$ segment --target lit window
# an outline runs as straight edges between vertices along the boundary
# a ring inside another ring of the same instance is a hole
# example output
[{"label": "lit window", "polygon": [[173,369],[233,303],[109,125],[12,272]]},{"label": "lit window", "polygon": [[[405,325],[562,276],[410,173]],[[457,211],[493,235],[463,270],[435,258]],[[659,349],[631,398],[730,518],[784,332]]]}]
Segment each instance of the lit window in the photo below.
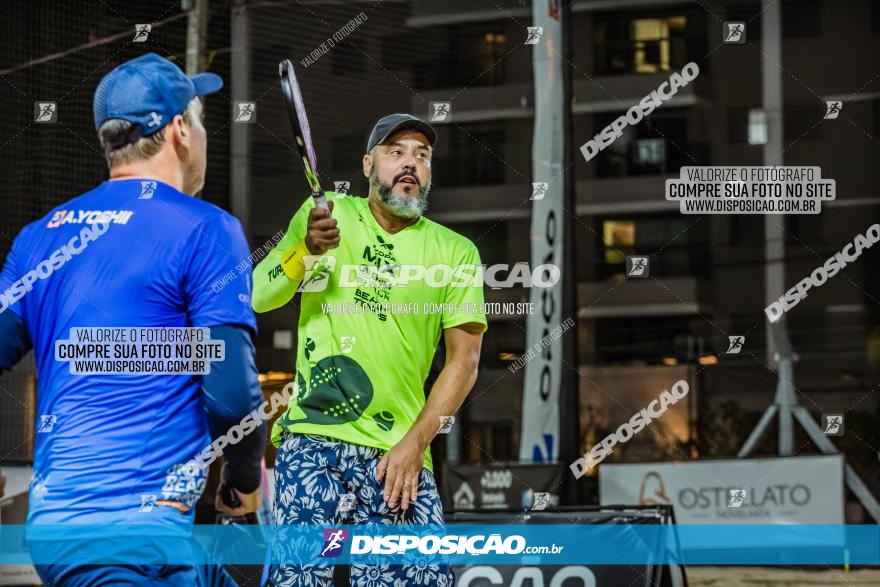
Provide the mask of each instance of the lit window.
[{"label": "lit window", "polygon": [[635,225],[634,221],[608,220],[603,222],[603,241],[605,248],[605,263],[614,264],[624,263],[627,255],[633,252],[635,244]]},{"label": "lit window", "polygon": [[767,124],[766,113],[760,109],[750,109],[749,113],[748,128],[748,143],[752,145],[762,145],[767,143]]},{"label": "lit window", "polygon": [[666,71],[670,69],[670,32],[683,32],[686,21],[684,16],[659,19],[638,19],[631,22],[632,38],[634,42],[634,70],[639,73],[655,73],[659,71]]}]

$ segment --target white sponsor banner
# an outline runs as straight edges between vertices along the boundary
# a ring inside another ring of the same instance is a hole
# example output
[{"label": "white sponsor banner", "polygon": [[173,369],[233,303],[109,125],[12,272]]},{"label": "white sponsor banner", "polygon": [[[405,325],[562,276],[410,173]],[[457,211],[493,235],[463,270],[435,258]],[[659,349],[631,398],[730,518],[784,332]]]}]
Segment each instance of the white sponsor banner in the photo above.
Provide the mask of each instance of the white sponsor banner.
[{"label": "white sponsor banner", "polygon": [[[534,184],[540,184],[542,197],[532,198],[531,245],[531,259],[535,267],[544,263],[563,266],[563,149],[564,145],[563,108],[562,32],[558,0],[533,0],[533,30],[529,32],[528,44],[532,45],[535,91],[535,117],[532,151]],[[525,461],[550,462],[557,460],[560,430],[559,399],[561,373],[562,339],[558,338],[545,347],[540,356],[526,364],[524,378],[520,458]],[[562,280],[550,287],[530,292],[530,300],[537,311],[527,317],[525,348],[532,348],[562,322]]]},{"label": "white sponsor banner", "polygon": [[[4,466],[0,469],[7,480],[5,495],[0,501],[0,529],[4,520],[8,524],[24,524],[27,516],[28,492],[30,482],[33,476],[33,468],[26,466]],[[42,585],[41,581],[32,565],[13,565],[0,565],[0,586],[27,585]]]},{"label": "white sponsor banner", "polygon": [[[816,524],[831,525],[844,523],[844,461],[842,455],[754,459],[710,460],[675,463],[604,464],[599,467],[600,505],[619,504],[637,504],[642,505],[673,504],[677,524]],[[710,544],[684,546],[711,548]]]}]

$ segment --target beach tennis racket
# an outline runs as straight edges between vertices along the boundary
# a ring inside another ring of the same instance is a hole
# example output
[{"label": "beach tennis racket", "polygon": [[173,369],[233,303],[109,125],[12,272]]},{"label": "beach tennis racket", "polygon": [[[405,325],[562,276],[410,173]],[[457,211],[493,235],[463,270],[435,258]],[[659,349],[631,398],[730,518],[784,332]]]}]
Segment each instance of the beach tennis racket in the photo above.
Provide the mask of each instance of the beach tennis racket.
[{"label": "beach tennis racket", "polygon": [[290,60],[285,59],[279,65],[279,72],[281,88],[284,96],[295,140],[297,151],[301,160],[306,178],[311,190],[316,207],[328,208],[327,202],[320,184],[317,172],[317,162],[309,125],[299,85],[295,73],[293,65]]}]

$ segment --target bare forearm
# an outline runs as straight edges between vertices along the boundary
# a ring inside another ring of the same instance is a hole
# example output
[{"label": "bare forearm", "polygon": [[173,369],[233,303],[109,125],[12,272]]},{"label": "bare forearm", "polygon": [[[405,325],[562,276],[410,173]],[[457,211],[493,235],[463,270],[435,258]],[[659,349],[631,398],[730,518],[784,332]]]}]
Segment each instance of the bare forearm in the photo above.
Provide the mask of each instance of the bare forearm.
[{"label": "bare forearm", "polygon": [[448,362],[441,371],[419,416],[407,435],[412,435],[426,448],[439,431],[442,417],[455,415],[476,382],[477,374],[477,364],[471,361]]}]

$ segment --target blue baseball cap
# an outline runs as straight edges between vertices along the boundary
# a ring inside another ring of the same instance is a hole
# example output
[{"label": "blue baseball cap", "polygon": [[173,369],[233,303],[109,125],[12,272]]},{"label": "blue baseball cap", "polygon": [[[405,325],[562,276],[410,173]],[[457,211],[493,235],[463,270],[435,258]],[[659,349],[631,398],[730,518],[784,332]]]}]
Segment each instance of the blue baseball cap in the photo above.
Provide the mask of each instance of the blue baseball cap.
[{"label": "blue baseball cap", "polygon": [[96,131],[108,120],[121,119],[133,123],[132,131],[125,141],[112,147],[117,148],[141,138],[153,135],[165,126],[177,115],[182,113],[193,98],[215,92],[223,87],[222,77],[212,73],[203,73],[190,77],[186,76],[176,64],[154,53],[148,53],[116,67],[103,78],[96,89],[93,106]]}]

